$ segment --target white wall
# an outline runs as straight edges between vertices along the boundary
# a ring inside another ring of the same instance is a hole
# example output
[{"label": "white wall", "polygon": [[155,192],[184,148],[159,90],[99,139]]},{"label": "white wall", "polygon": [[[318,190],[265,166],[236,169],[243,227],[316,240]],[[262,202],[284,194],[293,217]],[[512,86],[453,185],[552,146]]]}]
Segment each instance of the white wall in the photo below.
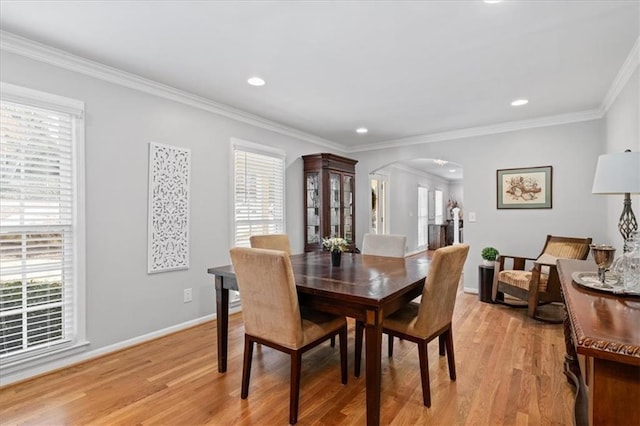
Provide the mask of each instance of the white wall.
[{"label": "white wall", "polygon": [[[591,189],[596,160],[604,145],[603,119],[584,122],[531,129],[441,142],[436,142],[351,154],[359,160],[356,177],[358,188],[366,184],[368,173],[392,162],[412,158],[444,158],[462,165],[464,172],[463,184],[464,192],[464,241],[472,246],[465,267],[465,288],[470,291],[478,291],[477,266],[481,263],[480,252],[483,247],[491,245],[503,253],[526,256],[535,256],[539,254],[547,234],[570,236],[591,236],[596,242],[606,238],[605,213],[600,196],[591,194]],[[541,166],[553,166],[553,208],[529,210],[496,210],[496,169]],[[366,203],[367,192],[357,190],[357,204],[361,205]],[[357,221],[362,224],[368,213],[359,208]],[[468,220],[469,212],[475,212],[478,220],[472,224]]]},{"label": "white wall", "polygon": [[[302,154],[328,151],[326,148],[226,118],[209,112],[3,51],[0,58],[2,81],[9,83],[84,101],[86,108],[86,257],[87,261],[86,302],[87,336],[92,351],[215,314],[214,278],[206,273],[207,268],[230,263],[228,252],[231,245],[231,165],[230,138],[235,137],[284,149],[287,156],[286,181],[286,227],[291,237],[292,250],[302,252]],[[148,145],[150,141],[190,148],[192,153],[190,269],[147,275]],[[184,288],[193,288],[193,303],[183,303]]]},{"label": "white wall", "polygon": [[[618,95],[605,116],[606,130],[606,143],[601,154],[622,152],[628,149],[635,151],[640,151],[640,72],[637,67],[626,84]],[[623,239],[617,228],[618,221],[623,208],[623,195],[599,195],[605,198],[606,211],[605,216],[606,235],[600,243],[612,244],[618,249],[617,254],[622,253]],[[636,217],[640,223],[640,195],[632,195],[632,207]]]}]

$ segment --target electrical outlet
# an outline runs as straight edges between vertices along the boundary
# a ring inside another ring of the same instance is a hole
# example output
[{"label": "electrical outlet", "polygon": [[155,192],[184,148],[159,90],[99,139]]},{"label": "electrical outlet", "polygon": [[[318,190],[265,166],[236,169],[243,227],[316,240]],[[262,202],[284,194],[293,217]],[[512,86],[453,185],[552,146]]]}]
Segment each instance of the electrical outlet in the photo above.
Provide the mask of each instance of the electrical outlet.
[{"label": "electrical outlet", "polygon": [[190,288],[184,290],[183,301],[185,303],[191,302],[192,300],[192,289]]},{"label": "electrical outlet", "polygon": [[476,222],[476,213],[474,212],[469,212],[469,222]]}]

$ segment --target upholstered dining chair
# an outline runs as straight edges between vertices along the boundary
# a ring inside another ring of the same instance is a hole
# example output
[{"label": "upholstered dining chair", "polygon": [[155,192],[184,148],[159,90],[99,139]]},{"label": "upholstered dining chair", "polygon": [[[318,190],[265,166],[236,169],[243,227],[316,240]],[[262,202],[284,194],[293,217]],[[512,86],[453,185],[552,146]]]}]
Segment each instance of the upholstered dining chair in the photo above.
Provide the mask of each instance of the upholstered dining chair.
[{"label": "upholstered dining chair", "polygon": [[[469,249],[469,245],[464,244],[442,247],[435,251],[431,260],[424,286],[420,303],[409,303],[383,320],[383,332],[389,336],[389,356],[393,356],[393,336],[398,337],[412,342],[417,343],[424,405],[430,408],[431,400],[427,344],[435,338],[439,337],[439,352],[442,357],[446,350],[450,379],[456,381],[456,376],[452,330],[452,317],[456,299],[457,291],[463,268]],[[361,359],[362,345],[356,343],[356,359]]]},{"label": "upholstered dining chair", "polygon": [[252,248],[259,248],[284,251],[289,254],[291,254],[290,242],[288,236],[285,234],[270,234],[266,235],[256,235],[250,236],[250,244]]},{"label": "upholstered dining chair", "polygon": [[339,335],[341,374],[341,382],[347,384],[347,324],[344,317],[303,309],[299,306],[293,272],[289,256],[286,252],[265,249],[234,247],[230,252],[240,294],[245,331],[244,355],[241,391],[241,399],[248,398],[253,349],[253,345],[257,342],[290,355],[291,364],[290,377],[290,399],[289,422],[295,425],[298,415],[302,354],[333,336]]},{"label": "upholstered dining chair", "polygon": [[[492,288],[492,300],[513,307],[528,307],[528,317],[547,322],[556,323],[562,322],[563,318],[547,318],[539,315],[538,308],[541,303],[562,302],[558,273],[556,267],[556,261],[560,258],[585,260],[589,253],[592,238],[577,238],[547,235],[545,244],[538,258],[531,258],[500,254],[496,260],[494,270],[494,280]],[[512,303],[503,301],[505,293],[522,300],[524,303]]]},{"label": "upholstered dining chair", "polygon": [[[376,234],[366,233],[363,237],[363,242],[361,254],[364,255],[399,258],[405,258],[406,235],[393,234]],[[356,346],[361,345],[364,325],[361,321],[356,321],[355,328]],[[356,377],[359,373],[359,358],[357,358],[354,367],[356,371]]]},{"label": "upholstered dining chair", "polygon": [[363,243],[361,253],[366,255],[370,255],[390,257],[405,257],[406,236],[402,235],[386,234],[374,234],[366,233],[363,238]]}]

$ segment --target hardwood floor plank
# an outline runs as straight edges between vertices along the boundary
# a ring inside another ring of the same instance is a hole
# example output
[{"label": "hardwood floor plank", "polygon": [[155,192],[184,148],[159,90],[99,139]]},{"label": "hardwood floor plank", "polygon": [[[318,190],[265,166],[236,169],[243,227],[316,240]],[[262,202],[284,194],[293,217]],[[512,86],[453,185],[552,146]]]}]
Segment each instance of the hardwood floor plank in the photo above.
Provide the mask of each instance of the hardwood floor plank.
[{"label": "hardwood floor plank", "polygon": [[[264,346],[256,346],[248,400],[240,399],[243,335],[242,316],[237,314],[230,316],[228,372],[223,374],[217,373],[215,320],[210,322],[40,377],[0,389],[0,421],[2,425],[25,424],[120,425],[169,425],[286,424],[288,419],[289,385],[289,357]],[[396,339],[393,359],[386,355],[386,337],[383,338],[381,416],[382,424],[401,425],[427,424],[442,425],[506,425],[535,424],[572,425],[573,391],[563,375],[564,340],[562,326],[539,323],[527,317],[525,310],[478,302],[478,296],[459,292],[454,314],[453,331],[458,381],[449,380],[446,357],[439,357],[437,340],[428,346],[432,399],[432,408],[423,407],[416,344]],[[299,425],[348,425],[365,423],[365,377],[353,378],[354,322],[349,320],[349,380],[347,386],[340,383],[338,348],[323,344],[303,355]]]}]

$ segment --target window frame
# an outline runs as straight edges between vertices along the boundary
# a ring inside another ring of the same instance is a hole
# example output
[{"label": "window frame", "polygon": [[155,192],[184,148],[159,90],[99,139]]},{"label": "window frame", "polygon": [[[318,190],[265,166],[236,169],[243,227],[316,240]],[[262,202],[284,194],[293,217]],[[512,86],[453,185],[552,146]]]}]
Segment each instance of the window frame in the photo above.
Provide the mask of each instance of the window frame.
[{"label": "window frame", "polygon": [[72,190],[71,212],[72,248],[72,276],[70,288],[72,292],[71,300],[72,314],[71,336],[66,341],[35,349],[3,356],[0,368],[5,380],[11,375],[16,376],[25,375],[25,371],[46,363],[84,351],[89,344],[86,337],[86,269],[85,166],[85,153],[84,102],[7,83],[0,82],[2,101],[69,114],[72,120],[71,186]]},{"label": "window frame", "polygon": [[231,201],[230,206],[231,212],[230,216],[231,224],[230,247],[236,246],[238,241],[236,236],[237,232],[237,228],[235,211],[236,201],[236,183],[235,154],[236,150],[267,156],[280,159],[282,163],[282,233],[286,233],[286,154],[284,150],[236,138],[231,138],[230,172],[231,178]]},{"label": "window frame", "polygon": [[434,222],[436,224],[441,225],[445,223],[444,206],[444,191],[439,189],[435,189],[434,196],[435,219]]},{"label": "window frame", "polygon": [[[420,185],[418,187],[418,198],[417,221],[418,228],[417,232],[418,236],[418,248],[423,248],[428,246],[429,234],[428,236],[429,214],[429,192],[428,187]],[[420,238],[421,234],[421,228],[424,236],[423,242]],[[421,205],[421,201],[424,201],[424,205]]]}]

